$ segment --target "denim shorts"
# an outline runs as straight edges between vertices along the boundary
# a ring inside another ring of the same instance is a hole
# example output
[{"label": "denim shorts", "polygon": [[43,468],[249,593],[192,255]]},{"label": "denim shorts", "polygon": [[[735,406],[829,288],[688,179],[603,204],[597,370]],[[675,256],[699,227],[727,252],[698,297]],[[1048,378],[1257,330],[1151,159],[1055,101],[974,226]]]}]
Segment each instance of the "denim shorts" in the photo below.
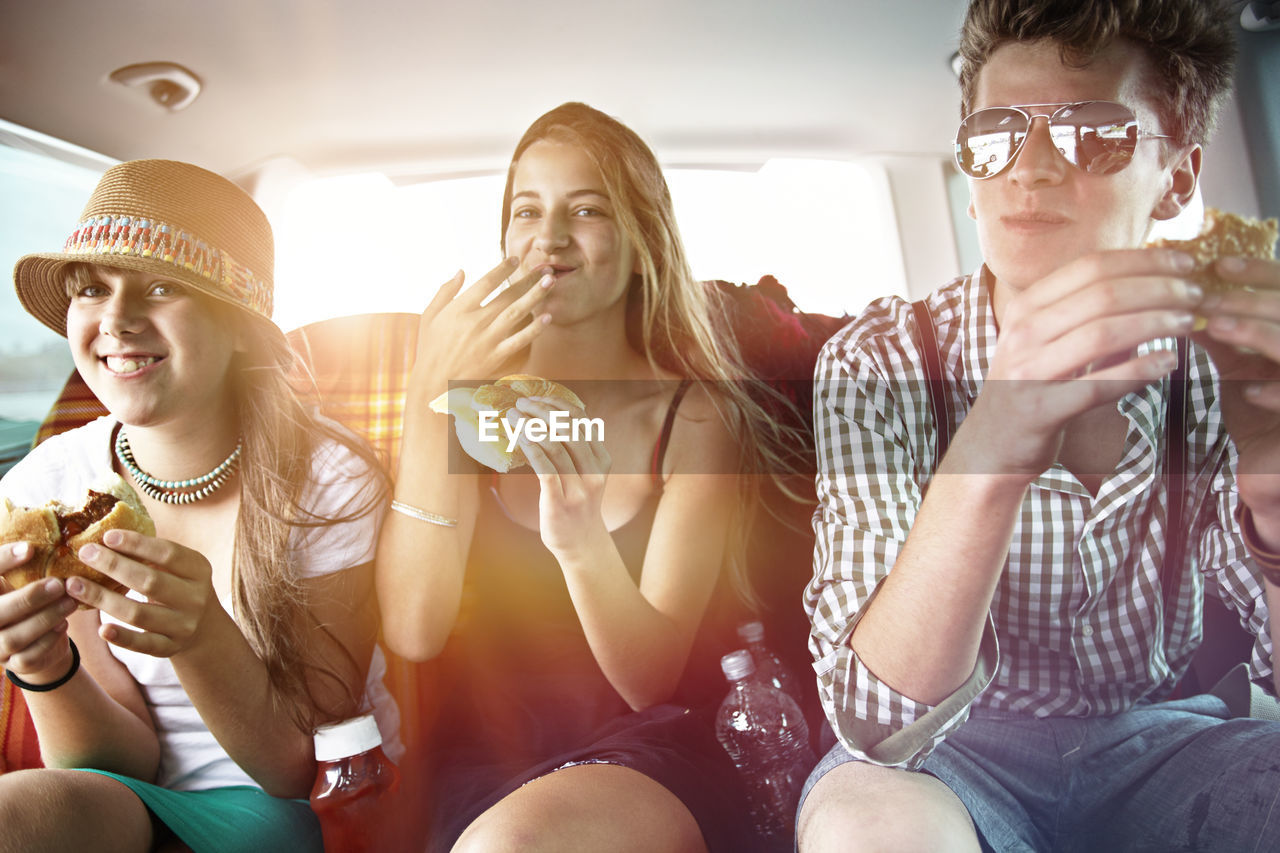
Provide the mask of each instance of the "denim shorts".
[{"label": "denim shorts", "polygon": [[[977,827],[984,849],[998,851],[1280,851],[1280,723],[1254,719],[1230,719],[1225,702],[1215,696],[1203,695],[1170,702],[1144,704],[1114,716],[1036,718],[1023,715],[977,711],[934,750],[919,769],[940,779],[961,799]],[[802,793],[801,804],[818,779],[838,765],[857,759],[837,743],[816,766]]]}]

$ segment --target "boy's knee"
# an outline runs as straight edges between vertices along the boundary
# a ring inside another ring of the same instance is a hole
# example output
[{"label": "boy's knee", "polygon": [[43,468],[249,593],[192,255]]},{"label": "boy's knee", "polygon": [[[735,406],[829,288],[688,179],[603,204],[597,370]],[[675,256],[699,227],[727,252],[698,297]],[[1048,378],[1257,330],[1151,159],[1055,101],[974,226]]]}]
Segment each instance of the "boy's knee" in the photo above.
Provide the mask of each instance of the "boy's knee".
[{"label": "boy's knee", "polygon": [[929,775],[856,762],[834,768],[816,784],[806,800],[797,822],[797,840],[801,853],[825,853],[829,851],[956,851],[979,851],[980,847],[972,822],[962,803],[942,782]]}]

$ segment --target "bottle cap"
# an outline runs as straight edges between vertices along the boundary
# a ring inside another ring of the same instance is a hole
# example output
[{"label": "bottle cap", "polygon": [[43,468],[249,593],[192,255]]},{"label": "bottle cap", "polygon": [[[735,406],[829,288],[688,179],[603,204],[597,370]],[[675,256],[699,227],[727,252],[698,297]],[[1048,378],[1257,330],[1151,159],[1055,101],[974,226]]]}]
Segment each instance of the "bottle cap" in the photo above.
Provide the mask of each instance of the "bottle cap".
[{"label": "bottle cap", "polygon": [[737,631],[738,635],[743,642],[751,643],[763,641],[764,635],[764,627],[762,623],[758,621],[753,621],[739,625]]},{"label": "bottle cap", "polygon": [[318,727],[314,733],[315,755],[317,761],[330,761],[363,753],[381,745],[382,739],[373,714],[369,714],[336,723]]},{"label": "bottle cap", "polygon": [[731,681],[738,681],[752,674],[755,670],[754,662],[748,650],[737,650],[722,656],[721,661],[721,668],[726,678]]}]

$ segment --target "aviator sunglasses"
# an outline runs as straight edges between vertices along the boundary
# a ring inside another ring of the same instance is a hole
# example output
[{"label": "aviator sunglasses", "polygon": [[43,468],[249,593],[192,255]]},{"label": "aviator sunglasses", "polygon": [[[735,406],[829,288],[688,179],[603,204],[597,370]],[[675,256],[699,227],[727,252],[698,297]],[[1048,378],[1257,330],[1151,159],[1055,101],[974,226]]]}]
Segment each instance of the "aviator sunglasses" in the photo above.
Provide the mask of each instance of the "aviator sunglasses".
[{"label": "aviator sunglasses", "polygon": [[1133,111],[1122,104],[1108,101],[1085,101],[1065,104],[1044,104],[985,108],[972,113],[962,120],[955,141],[955,157],[958,167],[964,174],[977,179],[993,177],[1008,167],[1022,150],[1035,118],[1046,117],[1054,146],[1069,163],[1090,174],[1107,175],[1121,171],[1131,162],[1139,141],[1145,139],[1173,139],[1167,135],[1142,132]]}]

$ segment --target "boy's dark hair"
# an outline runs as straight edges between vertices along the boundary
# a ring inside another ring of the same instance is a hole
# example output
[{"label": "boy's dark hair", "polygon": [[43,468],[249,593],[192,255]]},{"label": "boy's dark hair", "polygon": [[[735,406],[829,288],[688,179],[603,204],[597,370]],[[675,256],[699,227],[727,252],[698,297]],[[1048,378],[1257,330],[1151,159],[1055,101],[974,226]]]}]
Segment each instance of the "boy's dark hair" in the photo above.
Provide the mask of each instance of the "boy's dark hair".
[{"label": "boy's dark hair", "polygon": [[962,92],[962,116],[972,111],[978,73],[996,49],[1006,43],[1050,39],[1058,43],[1064,64],[1083,67],[1116,39],[1124,39],[1145,50],[1151,62],[1152,105],[1157,109],[1163,132],[1173,135],[1180,144],[1204,143],[1211,132],[1218,109],[1230,91],[1236,50],[1229,5],[1223,0],[971,0],[962,28],[960,50],[963,61],[960,77]]}]

